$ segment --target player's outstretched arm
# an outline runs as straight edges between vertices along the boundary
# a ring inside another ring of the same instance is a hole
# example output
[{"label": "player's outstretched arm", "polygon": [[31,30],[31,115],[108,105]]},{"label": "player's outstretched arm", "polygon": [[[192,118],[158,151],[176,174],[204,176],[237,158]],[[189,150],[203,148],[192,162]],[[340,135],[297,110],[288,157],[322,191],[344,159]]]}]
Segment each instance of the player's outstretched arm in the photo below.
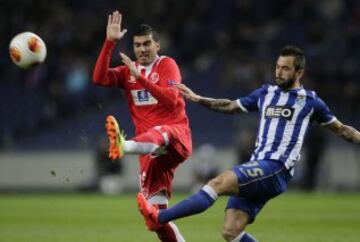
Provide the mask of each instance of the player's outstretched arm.
[{"label": "player's outstretched arm", "polygon": [[107,36],[106,34],[107,41],[105,41],[95,65],[93,73],[93,83],[97,85],[108,86],[115,86],[116,84],[118,87],[120,82],[117,77],[118,70],[113,68],[109,68],[110,64],[110,60],[117,40],[119,40],[124,36],[127,31],[126,29],[121,29],[122,15],[118,11],[114,11],[113,13],[108,16],[107,31]]},{"label": "player's outstretched arm", "polygon": [[350,142],[359,144],[360,142],[360,132],[358,131],[354,128],[346,125],[337,120],[336,121],[331,123],[331,124],[324,126],[326,127],[332,131],[340,137]]},{"label": "player's outstretched arm", "polygon": [[189,88],[186,85],[182,84],[177,84],[176,86],[180,91],[184,97],[188,100],[193,102],[198,103],[214,111],[230,114],[238,113],[242,111],[238,104],[234,101],[227,99],[217,99],[206,97],[201,96],[195,93]]}]

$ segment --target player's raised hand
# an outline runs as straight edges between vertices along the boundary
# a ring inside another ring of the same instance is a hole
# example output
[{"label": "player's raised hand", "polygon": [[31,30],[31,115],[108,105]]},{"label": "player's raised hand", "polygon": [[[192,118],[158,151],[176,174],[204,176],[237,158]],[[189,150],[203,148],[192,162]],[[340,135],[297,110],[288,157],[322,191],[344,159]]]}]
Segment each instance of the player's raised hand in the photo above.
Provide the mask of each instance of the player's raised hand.
[{"label": "player's raised hand", "polygon": [[111,41],[116,41],[121,39],[126,34],[127,30],[128,29],[121,29],[122,17],[121,13],[118,12],[120,11],[114,11],[111,15],[110,13],[108,17],[107,32],[107,39]]},{"label": "player's raised hand", "polygon": [[141,74],[139,70],[137,69],[135,64],[128,56],[123,53],[120,53],[120,56],[122,61],[129,69],[133,76],[137,79]]},{"label": "player's raised hand", "polygon": [[176,88],[179,89],[183,96],[188,100],[194,102],[198,102],[200,98],[200,96],[196,94],[189,88],[186,85],[182,84],[176,84]]}]

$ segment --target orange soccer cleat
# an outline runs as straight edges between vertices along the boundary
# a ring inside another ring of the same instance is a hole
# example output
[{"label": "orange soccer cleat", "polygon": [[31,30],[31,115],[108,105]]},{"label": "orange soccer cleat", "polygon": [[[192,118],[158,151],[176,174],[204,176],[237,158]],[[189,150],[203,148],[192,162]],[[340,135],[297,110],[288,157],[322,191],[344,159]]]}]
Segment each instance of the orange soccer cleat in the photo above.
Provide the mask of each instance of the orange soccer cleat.
[{"label": "orange soccer cleat", "polygon": [[149,204],[142,193],[138,193],[137,196],[137,201],[139,210],[143,216],[145,221],[146,227],[147,225],[148,230],[153,231],[159,230],[160,229],[162,225],[159,223],[158,222],[158,216],[159,212],[158,208]]},{"label": "orange soccer cleat", "polygon": [[109,149],[109,153],[108,155],[110,159],[114,161],[123,157],[124,155],[124,151],[125,137],[124,132],[120,130],[117,122],[115,118],[111,115],[110,115],[106,117],[106,122],[105,129],[106,127],[106,132],[108,136],[110,144]]}]

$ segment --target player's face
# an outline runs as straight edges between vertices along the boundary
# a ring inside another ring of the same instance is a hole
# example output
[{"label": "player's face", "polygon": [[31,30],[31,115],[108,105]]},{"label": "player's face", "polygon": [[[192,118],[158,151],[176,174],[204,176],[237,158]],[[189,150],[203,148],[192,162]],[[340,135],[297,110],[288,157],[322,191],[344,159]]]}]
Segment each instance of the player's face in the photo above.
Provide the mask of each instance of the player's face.
[{"label": "player's face", "polygon": [[138,36],[134,36],[133,41],[133,47],[135,55],[140,64],[145,65],[145,66],[151,64],[155,59],[157,55],[160,48],[160,43],[155,41],[154,40],[151,34],[150,35]]},{"label": "player's face", "polygon": [[294,57],[292,56],[280,56],[277,61],[276,68],[276,84],[281,87],[286,89],[290,89],[295,87],[296,82],[299,80],[302,75],[300,72],[295,70],[294,61]]}]

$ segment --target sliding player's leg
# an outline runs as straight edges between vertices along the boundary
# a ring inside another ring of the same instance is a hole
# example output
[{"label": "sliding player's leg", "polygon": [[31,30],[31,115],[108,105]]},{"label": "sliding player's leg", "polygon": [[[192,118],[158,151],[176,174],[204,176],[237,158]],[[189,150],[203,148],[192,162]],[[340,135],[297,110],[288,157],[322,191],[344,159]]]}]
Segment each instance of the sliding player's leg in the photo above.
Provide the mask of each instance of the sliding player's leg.
[{"label": "sliding player's leg", "polygon": [[251,202],[244,198],[236,197],[230,197],[228,203],[227,208],[225,214],[225,220],[223,228],[222,233],[223,238],[227,241],[234,242],[256,242],[256,239],[251,235],[245,231],[246,226],[254,221],[255,216],[260,210],[264,204],[260,203],[261,204]]},{"label": "sliding player's leg", "polygon": [[238,183],[236,175],[233,171],[226,171],[215,178],[211,180],[198,192],[194,194],[172,207],[168,209],[163,210],[159,210],[149,204],[140,192],[137,197],[139,209],[144,216],[147,227],[151,230],[156,230],[160,225],[176,219],[200,213],[211,207],[220,195],[234,195],[238,194]]},{"label": "sliding player's leg", "polygon": [[[143,214],[146,224],[150,230],[154,230],[163,223],[176,219],[200,213],[209,208],[216,200],[218,196],[225,195],[230,195],[237,199],[238,203],[229,203],[228,209],[237,209],[249,214],[251,223],[262,207],[267,201],[285,191],[291,176],[288,171],[281,162],[267,160],[250,162],[240,165],[234,167],[232,171],[227,171],[210,181],[203,189],[172,207],[164,210],[159,210],[149,205],[140,193],[138,196],[138,204],[140,212]],[[235,229],[228,238],[234,239],[238,237],[244,241],[247,237],[249,242],[252,236],[242,234],[243,230],[239,229]]]},{"label": "sliding player's leg", "polygon": [[270,160],[262,160],[260,161],[254,161],[243,164],[244,165],[235,166],[233,170],[237,175],[239,182],[239,195],[230,197],[226,208],[225,221],[222,234],[225,240],[231,242],[256,242],[256,239],[251,235],[245,231],[246,225],[253,223],[257,215],[268,201],[285,191],[288,183],[291,178],[290,173],[281,162]]}]

